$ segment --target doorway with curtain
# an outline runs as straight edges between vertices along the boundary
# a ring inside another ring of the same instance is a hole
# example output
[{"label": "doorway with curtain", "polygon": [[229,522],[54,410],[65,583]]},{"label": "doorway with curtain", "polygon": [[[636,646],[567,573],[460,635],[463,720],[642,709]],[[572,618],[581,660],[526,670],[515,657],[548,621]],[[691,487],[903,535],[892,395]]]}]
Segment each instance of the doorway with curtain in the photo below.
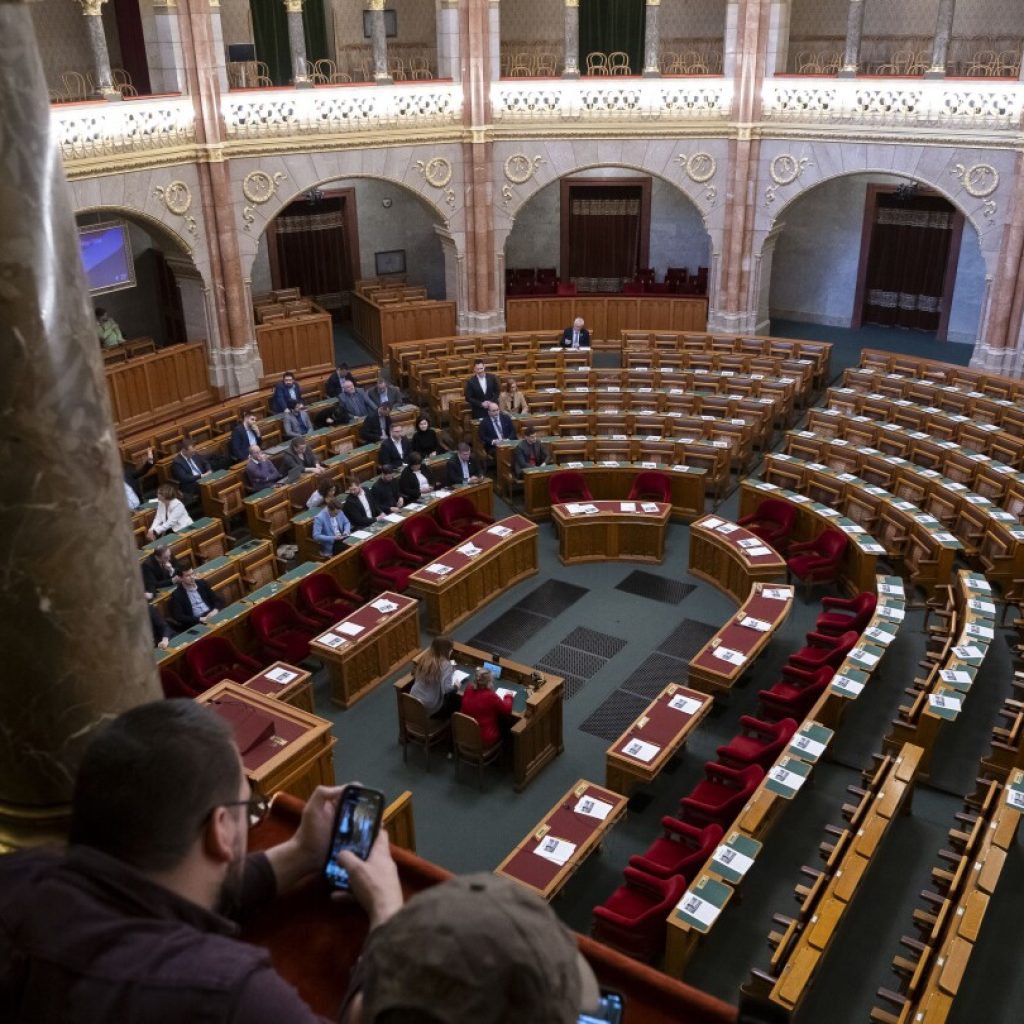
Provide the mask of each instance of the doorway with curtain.
[{"label": "doorway with curtain", "polygon": [[[287,19],[287,14],[282,0],[249,0],[255,48],[257,59],[267,65],[270,79],[277,87],[291,84],[293,77]],[[306,59],[310,64],[328,57],[326,26],[323,0],[305,0],[303,13]]]},{"label": "doorway with curtain", "polygon": [[285,207],[267,228],[268,251],[272,284],[275,289],[297,287],[301,294],[332,314],[335,321],[350,317],[350,294],[359,270],[359,247],[354,188],[328,191],[314,190]]},{"label": "doorway with curtain", "polygon": [[[579,4],[579,46],[580,62],[586,74],[626,73],[639,76],[643,69],[646,5],[645,0],[585,0]],[[624,69],[620,60],[609,60],[610,54],[626,54],[628,62]],[[605,60],[587,61],[590,54],[601,54]]]},{"label": "doorway with curtain", "polygon": [[937,340],[946,341],[964,219],[962,214],[941,195],[914,185],[898,186],[868,185],[853,326],[865,324],[897,327],[935,334]]},{"label": "doorway with curtain", "polygon": [[651,178],[566,178],[561,180],[560,271],[562,280],[574,282],[580,292],[622,292],[624,283],[635,278],[639,269],[646,267],[649,253]]}]

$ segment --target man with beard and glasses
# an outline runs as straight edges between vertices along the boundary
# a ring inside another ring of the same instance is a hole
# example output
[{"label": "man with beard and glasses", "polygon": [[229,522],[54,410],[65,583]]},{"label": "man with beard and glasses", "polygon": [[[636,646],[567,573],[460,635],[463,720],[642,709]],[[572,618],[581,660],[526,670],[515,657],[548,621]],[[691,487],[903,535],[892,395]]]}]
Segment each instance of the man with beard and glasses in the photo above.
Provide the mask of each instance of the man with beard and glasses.
[{"label": "man with beard and glasses", "polygon": [[[210,709],[188,700],[166,700],[132,708],[104,726],[86,748],[75,783],[68,850],[27,850],[0,857],[0,1001],[6,1020],[167,1024],[189,1021],[308,1024],[321,1020],[276,973],[266,950],[237,940],[238,926],[226,915],[241,916],[321,870],[341,787],[317,787],[306,805],[298,829],[289,840],[262,853],[246,855],[249,828],[266,812],[266,801],[250,789],[230,727]],[[394,913],[403,903],[397,872],[383,830],[365,864],[346,851],[338,860],[359,879],[360,900],[369,911],[371,925]]]}]

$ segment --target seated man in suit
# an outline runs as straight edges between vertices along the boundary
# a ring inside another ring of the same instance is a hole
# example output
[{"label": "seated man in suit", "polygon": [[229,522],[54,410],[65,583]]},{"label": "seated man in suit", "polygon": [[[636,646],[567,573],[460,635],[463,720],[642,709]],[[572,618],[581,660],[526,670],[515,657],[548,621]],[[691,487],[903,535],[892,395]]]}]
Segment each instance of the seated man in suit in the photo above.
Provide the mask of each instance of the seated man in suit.
[{"label": "seated man in suit", "polygon": [[181,573],[183,566],[174,559],[170,547],[166,544],[160,544],[154,550],[142,563],[142,574],[147,600],[152,600],[159,590],[174,587],[177,583],[177,578]]},{"label": "seated man in suit", "polygon": [[499,402],[500,390],[497,377],[493,374],[487,373],[484,361],[478,358],[474,361],[473,375],[466,383],[464,389],[464,396],[470,407],[471,418],[478,419],[485,415],[484,406],[486,402]]},{"label": "seated man in suit", "polygon": [[289,445],[282,454],[282,466],[286,476],[294,469],[298,468],[305,472],[309,472],[317,474],[323,472],[323,468],[309,444],[301,436],[292,439]]},{"label": "seated man in suit", "polygon": [[460,442],[456,452],[449,457],[446,467],[446,483],[450,486],[479,482],[482,476],[481,470],[478,462],[472,454],[470,446],[465,442]]},{"label": "seated man in suit", "polygon": [[404,464],[408,462],[411,449],[409,439],[404,435],[402,426],[392,423],[388,436],[382,440],[378,456],[378,464],[382,466],[392,464]]},{"label": "seated man in suit", "polygon": [[391,429],[390,406],[386,404],[382,404],[373,412],[366,416],[360,429],[360,438],[365,444],[379,443],[385,438],[390,436]]},{"label": "seated man in suit", "polygon": [[305,404],[300,399],[295,405],[284,412],[282,420],[282,429],[285,437],[291,439],[304,436],[313,430],[313,425]]},{"label": "seated man in suit", "polygon": [[344,362],[339,362],[335,369],[327,379],[324,386],[324,393],[326,397],[333,398],[337,398],[342,391],[343,385],[345,381],[355,384],[355,380],[353,376],[349,371],[348,365]]},{"label": "seated man in suit", "polygon": [[171,474],[184,496],[189,499],[194,499],[198,497],[198,486],[200,479],[211,472],[210,461],[198,454],[193,443],[190,439],[186,439],[181,445],[179,453],[171,463]]},{"label": "seated man in suit", "polygon": [[372,408],[378,408],[385,403],[390,407],[396,407],[401,404],[401,395],[398,388],[389,384],[383,375],[379,375],[376,384],[366,392],[366,397]]},{"label": "seated man in suit", "polygon": [[136,510],[142,502],[140,495],[143,491],[139,483],[153,467],[154,461],[154,453],[151,447],[146,450],[144,463],[141,467],[137,467],[127,461],[122,463],[126,501],[130,512]]},{"label": "seated man in suit", "polygon": [[297,382],[293,373],[289,371],[284,373],[282,380],[276,384],[270,401],[271,413],[280,414],[293,407],[298,402],[302,400],[302,394],[301,387]]},{"label": "seated man in suit", "polygon": [[260,449],[258,445],[253,445],[249,451],[249,456],[246,463],[246,474],[249,484],[253,491],[258,491],[275,484],[281,479],[281,474],[270,457]]},{"label": "seated man in suit", "polygon": [[497,403],[488,402],[484,404],[485,415],[480,421],[478,431],[480,439],[489,458],[495,459],[495,442],[502,440],[515,440],[517,435],[514,423],[508,415],[501,412]]},{"label": "seated man in suit", "polygon": [[334,498],[330,498],[314,519],[313,532],[313,539],[319,545],[322,556],[330,557],[345,548],[344,539],[351,533],[351,524],[343,512],[342,503]]},{"label": "seated man in suit", "polygon": [[371,496],[379,509],[386,513],[396,513],[404,506],[405,501],[400,492],[399,483],[400,465],[390,464],[382,467],[380,475],[371,488]]},{"label": "seated man in suit", "polygon": [[547,463],[549,455],[537,436],[535,427],[528,424],[524,430],[524,437],[517,446],[513,454],[513,468],[516,478],[521,480],[524,469],[531,466],[541,466]]},{"label": "seated man in suit", "polygon": [[222,603],[205,580],[196,578],[194,570],[190,567],[185,567],[179,576],[179,582],[172,594],[168,606],[168,614],[178,625],[180,629],[185,630],[199,623],[205,623],[214,612],[222,607]]},{"label": "seated man in suit", "polygon": [[257,424],[257,415],[248,410],[244,415],[242,420],[233,427],[229,444],[229,454],[232,462],[237,463],[247,459],[251,448],[262,444],[262,437]]},{"label": "seated man in suit", "polygon": [[171,628],[159,611],[153,604],[147,605],[149,611],[150,623],[153,636],[153,642],[156,647],[162,650],[166,649],[169,645],[169,640],[172,634]]},{"label": "seated man in suit", "polygon": [[368,401],[364,392],[356,386],[354,382],[346,379],[342,382],[340,392],[337,397],[336,405],[329,411],[326,423],[331,424],[345,424],[355,420],[359,420],[376,411]]},{"label": "seated man in suit", "polygon": [[348,494],[342,508],[344,514],[354,529],[364,529],[372,524],[379,517],[381,513],[372,495],[367,493],[361,486],[358,481],[353,479],[348,488]]},{"label": "seated man in suit", "polygon": [[571,326],[566,328],[563,332],[562,341],[562,347],[568,349],[590,348],[590,332],[584,327],[584,321],[582,317],[577,317]]}]

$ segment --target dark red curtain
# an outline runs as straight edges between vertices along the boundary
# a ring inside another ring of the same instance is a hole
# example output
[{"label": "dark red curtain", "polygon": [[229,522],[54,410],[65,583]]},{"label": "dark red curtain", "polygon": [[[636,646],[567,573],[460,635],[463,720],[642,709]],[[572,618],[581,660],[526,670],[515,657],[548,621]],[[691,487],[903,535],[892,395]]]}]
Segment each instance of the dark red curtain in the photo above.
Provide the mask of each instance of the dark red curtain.
[{"label": "dark red curtain", "polygon": [[955,214],[952,205],[940,197],[916,197],[902,201],[897,195],[880,195],[876,209],[867,267],[863,322],[926,331],[937,331],[942,313],[944,284]]},{"label": "dark red curtain", "polygon": [[583,290],[620,290],[622,281],[632,279],[637,272],[640,243],[641,209],[641,189],[634,187],[573,187],[570,194],[569,237],[570,249],[569,277]]},{"label": "dark red curtain", "polygon": [[114,0],[114,11],[121,57],[121,65],[128,73],[139,96],[152,94],[143,28],[138,0]]},{"label": "dark red curtain", "polygon": [[345,228],[344,198],[326,197],[312,204],[303,199],[289,205],[278,217],[275,223],[275,238],[279,279],[277,287],[298,287],[300,292],[328,311],[339,312],[343,305],[343,293],[350,290],[353,284]]}]

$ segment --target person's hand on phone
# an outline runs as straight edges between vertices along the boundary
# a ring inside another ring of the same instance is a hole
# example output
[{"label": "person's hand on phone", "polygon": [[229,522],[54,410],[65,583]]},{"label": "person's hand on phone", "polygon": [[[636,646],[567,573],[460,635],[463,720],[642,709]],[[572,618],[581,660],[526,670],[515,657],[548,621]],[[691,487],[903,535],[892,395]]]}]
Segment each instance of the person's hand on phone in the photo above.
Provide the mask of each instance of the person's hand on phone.
[{"label": "person's hand on phone", "polygon": [[291,838],[266,852],[276,875],[278,891],[283,891],[322,868],[330,840],[335,811],[344,786],[318,786],[305,804],[299,826]]},{"label": "person's hand on phone", "polygon": [[403,906],[403,895],[396,865],[391,855],[387,832],[382,828],[376,838],[368,858],[364,861],[351,851],[345,850],[338,855],[337,863],[347,871],[352,893],[368,914],[371,929],[381,925]]}]

